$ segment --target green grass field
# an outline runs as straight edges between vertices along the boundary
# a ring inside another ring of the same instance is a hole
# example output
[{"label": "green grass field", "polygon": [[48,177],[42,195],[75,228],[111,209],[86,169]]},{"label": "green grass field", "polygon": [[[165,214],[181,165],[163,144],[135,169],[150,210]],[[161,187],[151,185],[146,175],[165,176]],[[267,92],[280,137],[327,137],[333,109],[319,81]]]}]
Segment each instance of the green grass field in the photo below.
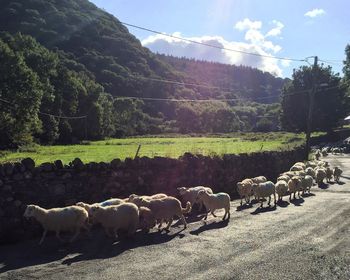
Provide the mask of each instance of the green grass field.
[{"label": "green grass field", "polygon": [[45,162],[51,162],[60,158],[64,163],[68,163],[78,156],[83,162],[100,161],[108,162],[116,158],[123,160],[128,157],[134,157],[139,144],[142,145],[138,156],[146,156],[150,157],[159,156],[177,158],[186,152],[190,152],[194,154],[213,155],[234,154],[276,150],[281,150],[290,149],[303,143],[304,136],[300,134],[284,133],[245,133],[230,135],[207,137],[146,137],[122,139],[113,139],[91,142],[80,145],[35,146],[30,148],[22,148],[21,151],[2,151],[0,155],[0,162],[17,161],[27,157],[33,158],[37,164]]}]

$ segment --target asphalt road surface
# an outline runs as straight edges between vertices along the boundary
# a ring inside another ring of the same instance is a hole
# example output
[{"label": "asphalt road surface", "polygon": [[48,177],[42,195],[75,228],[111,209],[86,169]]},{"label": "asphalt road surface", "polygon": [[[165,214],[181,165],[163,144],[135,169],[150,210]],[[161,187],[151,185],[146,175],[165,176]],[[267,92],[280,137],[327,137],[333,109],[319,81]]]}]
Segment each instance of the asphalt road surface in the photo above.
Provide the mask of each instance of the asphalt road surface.
[{"label": "asphalt road surface", "polygon": [[26,241],[13,245],[0,247],[0,279],[144,279],[265,279],[350,279],[350,157],[345,155],[327,157],[330,163],[341,167],[344,171],[340,184],[331,183],[320,188],[313,186],[312,195],[306,196],[291,203],[286,201],[275,208],[267,208],[259,209],[257,203],[248,208],[238,209],[239,201],[232,201],[230,222],[222,222],[220,218],[211,217],[206,224],[197,217],[189,218],[189,226],[185,231],[180,223],[175,223],[168,234],[155,231],[145,235],[137,233],[134,239],[114,242],[106,238],[101,230],[94,230],[91,237],[83,235],[73,244],[62,244],[53,237],[47,238],[42,246],[38,246],[38,240]]}]

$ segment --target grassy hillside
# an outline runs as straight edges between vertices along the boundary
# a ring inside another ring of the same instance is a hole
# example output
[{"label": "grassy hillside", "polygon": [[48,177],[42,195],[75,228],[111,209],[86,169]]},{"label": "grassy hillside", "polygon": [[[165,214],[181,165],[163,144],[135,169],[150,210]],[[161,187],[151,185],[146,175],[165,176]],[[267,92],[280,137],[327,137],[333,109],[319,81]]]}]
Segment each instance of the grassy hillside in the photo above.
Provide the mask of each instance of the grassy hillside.
[{"label": "grassy hillside", "polygon": [[113,139],[102,141],[97,141],[82,145],[52,146],[40,146],[20,152],[4,152],[0,158],[0,162],[20,160],[27,157],[33,158],[37,164],[49,161],[60,159],[67,164],[75,158],[79,157],[85,162],[89,162],[93,161],[98,162],[102,161],[108,162],[115,158],[119,158],[123,160],[128,157],[134,157],[137,151],[138,145],[141,145],[139,156],[146,156],[150,157],[159,156],[177,158],[186,152],[190,152],[194,154],[212,155],[234,154],[276,150],[290,149],[303,143],[303,135],[287,133],[262,134],[254,133],[248,133],[246,134],[239,134],[229,137],[174,137],[158,138],[159,137],[145,138]]}]

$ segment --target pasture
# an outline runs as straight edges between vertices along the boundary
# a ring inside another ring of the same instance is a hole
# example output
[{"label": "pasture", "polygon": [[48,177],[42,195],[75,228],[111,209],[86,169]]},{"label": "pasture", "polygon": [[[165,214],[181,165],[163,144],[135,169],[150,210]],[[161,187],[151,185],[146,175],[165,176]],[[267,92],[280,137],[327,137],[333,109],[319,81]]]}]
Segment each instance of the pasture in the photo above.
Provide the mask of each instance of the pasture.
[{"label": "pasture", "polygon": [[100,141],[94,141],[76,145],[35,146],[22,148],[16,151],[2,151],[0,155],[0,162],[15,162],[27,157],[33,158],[38,165],[44,162],[51,162],[60,159],[66,164],[78,157],[84,162],[108,162],[116,158],[123,160],[128,157],[132,158],[135,156],[138,146],[141,145],[139,156],[153,157],[157,156],[177,158],[187,152],[209,156],[220,156],[226,154],[231,154],[250,153],[254,152],[288,150],[304,143],[304,135],[282,132],[277,132],[273,133],[239,133],[227,135],[216,135],[209,137],[171,136],[162,137],[158,136],[150,137],[138,137],[123,139],[111,139]]}]

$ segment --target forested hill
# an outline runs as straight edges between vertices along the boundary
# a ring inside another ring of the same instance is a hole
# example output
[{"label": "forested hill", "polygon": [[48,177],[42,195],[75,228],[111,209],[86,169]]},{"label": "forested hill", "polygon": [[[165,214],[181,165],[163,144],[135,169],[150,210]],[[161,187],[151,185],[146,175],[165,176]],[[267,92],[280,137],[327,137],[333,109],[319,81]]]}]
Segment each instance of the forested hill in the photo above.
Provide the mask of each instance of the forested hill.
[{"label": "forested hill", "polygon": [[175,57],[166,55],[158,54],[157,57],[161,60],[169,64],[178,71],[185,74],[200,83],[205,83],[222,88],[233,89],[242,96],[250,98],[262,103],[273,103],[278,101],[279,97],[273,98],[271,96],[279,96],[282,88],[286,81],[285,79],[279,78],[274,76],[270,73],[261,71],[255,68],[240,65],[240,66],[217,63],[192,59]]},{"label": "forested hill", "polygon": [[74,60],[82,64],[93,73],[97,81],[104,86],[105,90],[113,95],[125,95],[140,94],[140,90],[146,90],[145,81],[132,79],[132,75],[139,75],[149,77],[154,77],[158,75],[169,78],[175,78],[169,67],[160,61],[146,48],[142,47],[139,41],[113,16],[105,12],[86,0],[2,0],[0,12],[0,27],[2,31],[7,31],[13,34],[19,32],[33,36],[38,42],[50,49],[57,48],[73,55]]},{"label": "forested hill", "polygon": [[[17,147],[33,141],[43,143],[68,143],[86,139],[99,139],[108,137],[170,132],[201,132],[230,132],[240,130],[266,130],[277,129],[279,105],[251,104],[252,98],[278,94],[283,81],[268,74],[248,67],[238,67],[158,56],[142,46],[140,42],[113,16],[98,8],[87,0],[0,0],[0,147]],[[178,102],[132,99],[126,97],[166,98],[185,99],[214,99],[243,97],[245,101],[217,102]],[[199,83],[234,89],[231,91],[159,82],[162,79],[195,84]],[[71,117],[84,117],[75,119]]]}]

